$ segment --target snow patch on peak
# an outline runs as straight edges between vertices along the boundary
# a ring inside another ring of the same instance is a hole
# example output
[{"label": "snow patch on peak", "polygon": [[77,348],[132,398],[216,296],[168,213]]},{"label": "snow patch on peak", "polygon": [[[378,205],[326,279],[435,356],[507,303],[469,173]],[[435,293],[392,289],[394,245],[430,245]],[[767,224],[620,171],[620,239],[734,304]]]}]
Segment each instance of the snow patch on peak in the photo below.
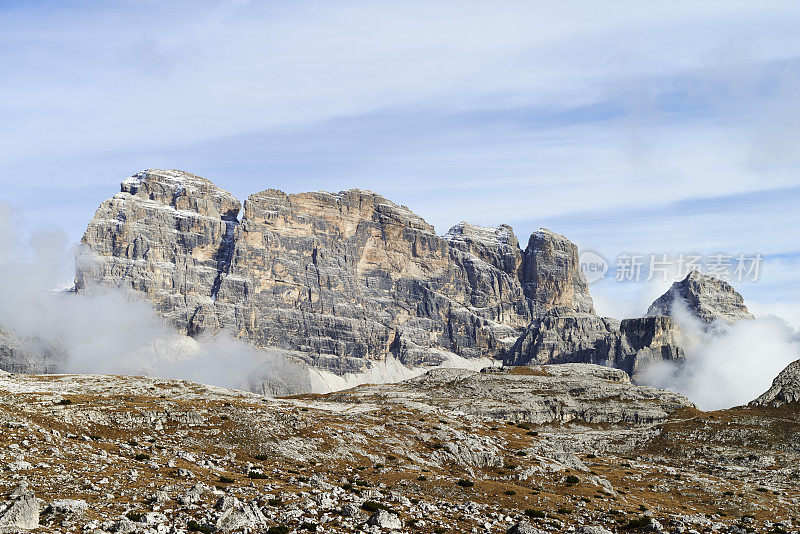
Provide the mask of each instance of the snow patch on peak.
[{"label": "snow patch on peak", "polygon": [[515,241],[513,230],[510,226],[504,224],[494,228],[475,225],[462,221],[448,230],[448,232],[442,237],[449,241],[462,241],[471,240],[489,244],[500,245],[508,245]]}]

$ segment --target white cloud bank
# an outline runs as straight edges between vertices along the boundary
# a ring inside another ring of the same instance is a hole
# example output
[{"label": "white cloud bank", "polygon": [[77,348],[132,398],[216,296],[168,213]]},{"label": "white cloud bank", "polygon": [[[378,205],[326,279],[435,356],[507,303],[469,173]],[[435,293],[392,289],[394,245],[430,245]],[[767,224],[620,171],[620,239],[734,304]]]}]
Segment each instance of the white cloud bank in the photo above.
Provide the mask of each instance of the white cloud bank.
[{"label": "white cloud bank", "polygon": [[666,361],[652,366],[643,373],[642,382],[657,387],[664,388],[683,394],[704,410],[715,410],[746,404],[767,390],[776,376],[790,363],[800,357],[800,338],[797,331],[792,328],[783,320],[774,316],[758,318],[754,320],[741,320],[731,325],[718,320],[709,329],[684,308],[676,307],[673,314],[684,335],[683,344],[686,354],[686,362],[680,367]]}]

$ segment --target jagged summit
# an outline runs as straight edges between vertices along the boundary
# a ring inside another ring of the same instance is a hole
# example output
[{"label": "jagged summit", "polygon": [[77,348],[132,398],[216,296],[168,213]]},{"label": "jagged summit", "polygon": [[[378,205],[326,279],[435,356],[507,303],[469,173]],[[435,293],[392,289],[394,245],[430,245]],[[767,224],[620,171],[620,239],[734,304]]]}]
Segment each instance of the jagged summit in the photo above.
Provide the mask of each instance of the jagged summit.
[{"label": "jagged summit", "polygon": [[463,221],[449,229],[443,237],[448,240],[453,241],[474,241],[488,244],[497,245],[520,246],[512,228],[508,225],[503,224],[495,228],[478,226]]},{"label": "jagged summit", "polygon": [[184,210],[207,216],[217,216],[230,219],[237,216],[241,207],[241,202],[230,193],[218,187],[209,180],[193,174],[178,170],[147,169],[131,176],[121,182],[121,192],[113,197],[119,200],[127,200],[129,196],[149,200],[173,207],[178,210]]},{"label": "jagged summit", "polygon": [[674,283],[666,293],[653,302],[647,312],[648,316],[666,315],[671,317],[675,312],[675,301],[683,301],[693,315],[706,324],[710,324],[719,318],[730,324],[742,319],[753,319],[754,317],[745,306],[743,297],[727,282],[701,273],[697,271],[691,271],[683,280]]},{"label": "jagged summit", "polygon": [[773,381],[772,385],[769,390],[750,403],[751,405],[772,406],[781,406],[782,404],[800,402],[800,358],[787,366]]},{"label": "jagged summit", "polygon": [[[243,203],[207,179],[179,170],[150,170],[123,179],[120,192],[102,203],[88,225],[76,266],[76,292],[87,292],[110,287],[136,292],[150,301],[157,312],[180,333],[192,336],[223,331],[252,344],[337,374],[368,371],[374,364],[392,358],[409,367],[435,366],[457,358],[499,360],[511,365],[566,363],[594,363],[622,369],[635,379],[642,370],[658,360],[683,361],[676,322],[666,316],[617,320],[598,316],[580,268],[577,246],[562,235],[543,228],[532,233],[523,250],[510,225],[487,228],[461,221],[441,237],[422,217],[376,193],[360,189],[289,194],[272,188],[250,195]],[[724,282],[692,273],[651,306],[650,315],[669,315],[675,298],[684,298],[703,319],[750,317],[739,294]]]}]

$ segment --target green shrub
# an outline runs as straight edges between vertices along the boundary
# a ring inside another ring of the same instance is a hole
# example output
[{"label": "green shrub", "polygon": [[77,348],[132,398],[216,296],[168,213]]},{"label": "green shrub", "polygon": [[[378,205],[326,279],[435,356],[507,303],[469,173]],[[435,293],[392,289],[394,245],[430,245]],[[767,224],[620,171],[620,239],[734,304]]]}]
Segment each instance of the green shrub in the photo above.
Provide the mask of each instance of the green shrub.
[{"label": "green shrub", "polygon": [[545,518],[546,516],[545,512],[539,510],[527,509],[524,512],[527,517],[532,518]]},{"label": "green shrub", "polygon": [[272,498],[267,501],[270,506],[279,506],[282,504],[282,500],[279,498]]},{"label": "green shrub", "polygon": [[248,474],[248,478],[252,479],[261,480],[268,479],[269,477],[268,475],[262,472],[256,471],[250,471]]},{"label": "green shrub", "polygon": [[138,461],[146,461],[150,459],[150,455],[145,453],[140,453],[135,455],[134,459]]},{"label": "green shrub", "polygon": [[457,481],[457,485],[464,488],[472,487],[474,486],[474,482],[470,480],[466,479],[460,479]]},{"label": "green shrub", "polygon": [[56,404],[64,406],[73,404],[71,403],[73,402],[69,399],[62,399]]},{"label": "green shrub", "polygon": [[253,458],[259,461],[265,461],[270,459],[270,455],[264,454],[257,454],[253,456]]},{"label": "green shrub", "polygon": [[300,526],[301,531],[302,530],[306,530],[312,532],[316,532],[317,530],[317,524],[308,522],[303,522]]},{"label": "green shrub", "polygon": [[505,495],[510,496],[516,495],[516,491],[509,489],[504,492]]},{"label": "green shrub", "polygon": [[650,525],[652,520],[649,516],[640,516],[629,521],[623,528],[626,529],[631,529],[642,528],[646,527]]},{"label": "green shrub", "polygon": [[267,534],[287,534],[291,533],[289,527],[282,525],[278,526],[275,526],[271,527],[267,530]]},{"label": "green shrub", "polygon": [[143,517],[144,517],[144,514],[139,512],[129,512],[124,515],[130,520],[136,522],[140,522]]},{"label": "green shrub", "polygon": [[566,479],[566,484],[571,485],[577,484],[579,481],[578,477],[574,475],[568,475]]},{"label": "green shrub", "polygon": [[572,510],[567,508],[562,507],[557,509],[557,513],[567,515],[571,514],[573,512]]},{"label": "green shrub", "polygon": [[225,476],[220,476],[219,478],[219,482],[223,484],[231,484],[235,482],[235,479]]},{"label": "green shrub", "polygon": [[196,520],[190,520],[187,525],[187,529],[191,532],[200,532],[204,534],[210,534],[213,532],[213,528],[209,526],[205,525],[200,525]]},{"label": "green shrub", "polygon": [[362,509],[368,512],[372,513],[376,512],[381,509],[388,510],[386,506],[380,503],[373,501],[365,501],[361,506]]}]

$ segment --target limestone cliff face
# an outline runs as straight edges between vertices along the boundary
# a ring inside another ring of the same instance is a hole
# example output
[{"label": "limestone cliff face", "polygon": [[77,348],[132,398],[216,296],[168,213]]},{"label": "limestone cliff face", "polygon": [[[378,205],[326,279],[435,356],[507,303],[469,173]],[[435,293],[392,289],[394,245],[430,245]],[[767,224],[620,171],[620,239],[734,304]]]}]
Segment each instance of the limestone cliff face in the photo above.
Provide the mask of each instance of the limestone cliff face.
[{"label": "limestone cliff face", "polygon": [[773,381],[770,389],[756,399],[750,402],[750,405],[757,406],[780,406],[787,403],[793,403],[800,402],[800,360],[796,360],[788,365]]},{"label": "limestone cliff face", "polygon": [[502,356],[536,315],[558,305],[579,312],[592,312],[592,303],[578,270],[577,247],[561,236],[545,230],[534,234],[523,252],[510,227],[484,228],[461,223],[442,236],[412,211],[369,191],[351,190],[334,194],[322,192],[289,195],[272,189],[248,197],[240,216],[240,202],[205,179],[179,171],[146,170],[122,182],[122,191],[101,205],[83,237],[85,248],[77,263],[76,286],[79,292],[101,287],[122,287],[143,293],[166,319],[192,336],[206,330],[227,330],[259,347],[281,348],[308,362],[340,373],[364,369],[372,361],[394,355],[408,365],[435,365],[453,354],[468,358]]},{"label": "limestone cliff face", "polygon": [[557,306],[565,306],[581,313],[594,313],[593,303],[581,274],[577,247],[565,237],[543,229],[531,235],[524,255],[523,272],[523,285],[526,295],[541,312]]},{"label": "limestone cliff face", "polygon": [[120,192],[101,204],[90,222],[82,240],[85,247],[76,259],[76,290],[85,291],[102,283],[142,292],[153,302],[156,310],[182,330],[193,332],[193,319],[197,311],[213,305],[214,295],[227,265],[240,205],[238,200],[206,179],[177,171],[143,171],[123,181]]},{"label": "limestone cliff face", "polygon": [[667,292],[656,300],[649,308],[647,314],[651,316],[664,315],[673,315],[679,302],[685,305],[690,313],[705,324],[712,324],[715,320],[720,319],[730,324],[742,319],[750,319],[754,318],[745,305],[743,297],[727,282],[692,270],[682,281],[675,282]]},{"label": "limestone cliff face", "polygon": [[653,363],[662,360],[682,362],[685,356],[679,342],[679,333],[673,321],[667,316],[619,320],[600,317],[592,313],[578,313],[566,308],[555,308],[534,320],[509,351],[505,361],[507,365],[555,364],[566,363],[592,363],[622,369],[635,379],[639,373]]}]

